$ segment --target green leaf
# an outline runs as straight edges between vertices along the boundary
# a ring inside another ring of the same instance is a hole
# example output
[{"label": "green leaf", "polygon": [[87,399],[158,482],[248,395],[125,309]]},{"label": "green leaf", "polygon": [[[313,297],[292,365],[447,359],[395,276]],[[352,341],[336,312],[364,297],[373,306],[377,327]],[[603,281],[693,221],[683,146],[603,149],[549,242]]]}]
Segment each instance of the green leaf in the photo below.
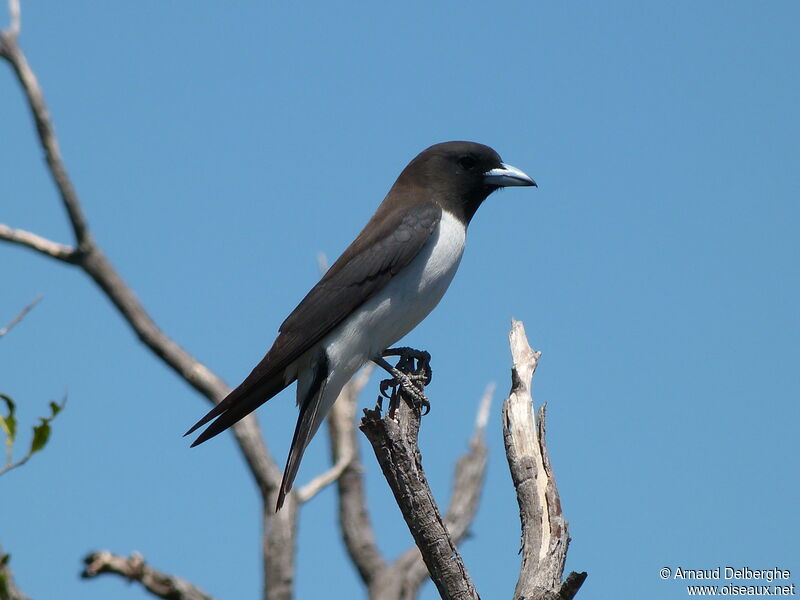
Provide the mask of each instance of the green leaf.
[{"label": "green leaf", "polygon": [[5,401],[7,407],[8,413],[6,417],[0,417],[0,426],[7,437],[7,444],[12,446],[15,439],[17,421],[15,415],[15,403],[10,397],[4,394],[0,394],[0,398]]},{"label": "green leaf", "polygon": [[62,409],[64,405],[64,402],[60,405],[53,401],[52,400],[49,404],[51,411],[51,415],[50,419],[51,419],[58,415],[58,414]]},{"label": "green leaf", "polygon": [[7,405],[10,414],[13,414],[15,409],[15,403],[11,398],[11,397],[5,394],[0,393],[0,399],[4,400]]},{"label": "green leaf", "polygon": [[0,559],[0,567],[5,566],[7,565],[11,557],[11,554],[4,554]]},{"label": "green leaf", "polygon": [[51,430],[49,423],[49,419],[42,418],[40,424],[34,427],[33,432],[33,437],[28,455],[32,455],[44,448],[48,441]]},{"label": "green leaf", "polygon": [[12,415],[7,417],[0,417],[0,427],[8,438],[7,442],[10,444],[13,444],[15,438],[16,430],[16,420]]}]

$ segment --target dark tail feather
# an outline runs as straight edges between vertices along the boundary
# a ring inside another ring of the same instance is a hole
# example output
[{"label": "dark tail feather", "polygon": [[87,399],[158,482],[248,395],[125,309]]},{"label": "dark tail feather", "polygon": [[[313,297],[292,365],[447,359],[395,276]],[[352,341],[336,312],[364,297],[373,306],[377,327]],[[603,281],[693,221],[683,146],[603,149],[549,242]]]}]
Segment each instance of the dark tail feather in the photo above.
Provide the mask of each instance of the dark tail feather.
[{"label": "dark tail feather", "polygon": [[325,389],[325,384],[329,371],[327,356],[323,350],[314,366],[314,378],[307,394],[301,406],[281,484],[277,501],[276,512],[282,508],[286,496],[291,489],[299,468],[302,457],[311,439],[318,429],[319,423],[317,416]]},{"label": "dark tail feather", "polygon": [[278,374],[268,380],[249,389],[240,386],[234,390],[190,429],[184,436],[192,433],[216,417],[215,421],[190,445],[194,447],[219,434],[259,407],[289,385],[292,381],[285,382],[282,374]]},{"label": "dark tail feather", "polygon": [[276,507],[276,512],[282,508],[286,496],[291,489],[299,468],[302,457],[308,444],[316,431],[313,424],[319,404],[319,394],[311,402],[307,402],[302,406],[295,430],[282,480]]},{"label": "dark tail feather", "polygon": [[236,399],[234,396],[236,390],[228,394],[220,403],[216,405],[197,422],[187,431],[182,435],[185,437],[191,434],[198,429],[219,415],[230,407]]}]

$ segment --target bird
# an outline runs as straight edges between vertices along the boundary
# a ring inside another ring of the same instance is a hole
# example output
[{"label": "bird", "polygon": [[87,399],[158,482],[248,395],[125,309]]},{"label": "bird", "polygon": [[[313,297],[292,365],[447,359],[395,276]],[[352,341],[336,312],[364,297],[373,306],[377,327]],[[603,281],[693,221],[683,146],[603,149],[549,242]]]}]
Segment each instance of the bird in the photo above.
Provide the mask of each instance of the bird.
[{"label": "bird", "polygon": [[[534,180],[519,169],[503,162],[495,150],[477,142],[453,141],[434,144],[420,153],[405,167],[365,227],[280,326],[273,345],[245,379],[183,435],[189,435],[211,422],[190,446],[195,447],[227,429],[296,381],[296,394],[299,413],[277,500],[276,511],[281,509],[294,481],[304,452],[344,386],[365,363],[374,361],[400,379],[405,377],[385,361],[384,356],[395,355],[390,347],[416,327],[439,303],[457,271],[464,250],[467,228],[477,209],[495,190],[510,186],[538,186]],[[412,380],[399,381],[416,396]]]}]

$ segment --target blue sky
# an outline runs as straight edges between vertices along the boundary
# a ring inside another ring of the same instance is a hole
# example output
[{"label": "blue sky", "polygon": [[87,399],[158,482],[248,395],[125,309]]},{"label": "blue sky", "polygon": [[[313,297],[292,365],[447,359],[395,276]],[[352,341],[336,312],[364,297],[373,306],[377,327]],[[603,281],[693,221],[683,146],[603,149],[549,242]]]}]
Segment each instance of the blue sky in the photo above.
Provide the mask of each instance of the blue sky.
[{"label": "blue sky", "polygon": [[[684,584],[659,579],[659,568],[781,567],[800,574],[798,458],[800,297],[798,276],[800,198],[796,2],[557,3],[342,5],[270,6],[265,3],[23,3],[21,42],[49,100],[62,151],[98,241],[164,330],[234,385],[270,345],[279,324],[317,278],[316,253],[336,257],[362,227],[406,162],[429,144],[454,138],[485,142],[536,179],[540,189],[510,189],[494,195],[475,216],[461,269],[440,307],[405,341],[432,352],[436,374],[421,437],[425,466],[440,502],[446,503],[454,461],[466,446],[480,394],[490,380],[499,385],[488,431],[490,462],[486,492],[463,557],[483,598],[511,597],[518,569],[516,504],[502,449],[500,403],[509,386],[509,318],[524,320],[531,343],[544,353],[534,385],[536,401],[549,403],[548,442],[572,539],[568,568],[590,572],[580,598],[628,597],[670,599],[685,596]],[[38,293],[45,299],[0,345],[0,390],[17,399],[21,423],[30,423],[67,390],[69,401],[45,453],[0,480],[0,541],[10,553],[19,584],[32,598],[144,598],[145,593],[116,579],[79,581],[80,559],[90,550],[139,551],[156,567],[181,575],[219,598],[256,598],[260,591],[258,498],[228,436],[190,451],[180,434],[206,410],[205,402],[141,347],[111,306],[81,273],[18,248],[0,244],[0,321],[6,322]],[[70,232],[45,168],[19,88],[6,65],[0,70],[0,221],[69,243]],[[361,587],[338,538],[330,489],[304,508],[300,521],[296,597],[360,597]],[[369,450],[364,448],[369,500],[381,549],[392,558],[412,543]],[[280,461],[286,455],[296,414],[291,390],[258,411],[271,450]],[[305,482],[327,465],[327,443],[319,436],[306,456],[297,481]],[[376,385],[361,401],[371,404]]]}]

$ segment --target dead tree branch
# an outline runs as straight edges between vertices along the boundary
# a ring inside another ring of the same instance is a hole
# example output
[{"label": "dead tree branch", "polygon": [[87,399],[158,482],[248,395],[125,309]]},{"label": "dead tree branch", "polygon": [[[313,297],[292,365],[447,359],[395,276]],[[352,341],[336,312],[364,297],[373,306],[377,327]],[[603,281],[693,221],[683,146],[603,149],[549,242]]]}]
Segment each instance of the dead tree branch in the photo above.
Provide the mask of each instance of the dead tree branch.
[{"label": "dead tree branch", "polygon": [[69,263],[75,264],[77,255],[73,247],[51,241],[36,234],[23,230],[11,228],[4,224],[0,224],[0,240],[17,244],[31,249],[41,253],[49,257]]},{"label": "dead tree branch", "polygon": [[478,600],[478,595],[454,543],[448,532],[434,499],[423,470],[417,441],[421,416],[405,402],[401,401],[395,415],[382,417],[379,410],[366,410],[360,426],[372,445],[384,475],[387,480],[420,552],[430,575],[442,598],[448,600]]},{"label": "dead tree branch", "polygon": [[[476,418],[475,430],[468,444],[468,451],[460,457],[456,464],[454,481],[448,508],[444,518],[444,523],[454,543],[458,545],[465,538],[476,515],[484,485],[488,454],[488,449],[485,442],[485,430],[488,420],[495,385],[489,383],[480,402]],[[421,586],[428,577],[428,571],[417,546],[407,550],[394,564],[404,573],[401,600],[410,600],[416,597]]]},{"label": "dead tree branch", "polygon": [[129,557],[115,555],[107,551],[100,551],[87,555],[84,560],[85,567],[81,574],[81,578],[90,579],[103,574],[111,574],[123,577],[129,581],[141,584],[148,592],[157,597],[167,600],[213,600],[213,598],[194,585],[178,577],[166,574],[147,565],[142,556],[135,552]]},{"label": "dead tree branch", "polygon": [[[340,526],[347,551],[358,570],[372,600],[411,600],[417,597],[420,588],[429,575],[419,549],[414,545],[390,564],[384,559],[377,547],[364,496],[363,469],[359,452],[355,421],[356,403],[341,403],[341,396],[334,407],[329,422],[333,461],[342,453],[354,451],[355,455],[337,482]],[[480,403],[475,431],[469,443],[469,450],[457,461],[450,503],[444,522],[455,544],[463,539],[475,517],[484,481],[487,452],[484,435],[493,388],[489,385]]]},{"label": "dead tree branch", "polygon": [[522,565],[514,597],[529,600],[570,600],[578,590],[586,577],[586,573],[570,573],[566,582],[562,583],[563,572],[570,540],[545,442],[545,406],[540,407],[538,418],[534,421],[531,384],[541,353],[533,351],[529,346],[522,322],[513,320],[509,338],[512,356],[512,385],[510,394],[503,406],[503,429],[506,452],[513,483],[517,493],[522,529]]}]

